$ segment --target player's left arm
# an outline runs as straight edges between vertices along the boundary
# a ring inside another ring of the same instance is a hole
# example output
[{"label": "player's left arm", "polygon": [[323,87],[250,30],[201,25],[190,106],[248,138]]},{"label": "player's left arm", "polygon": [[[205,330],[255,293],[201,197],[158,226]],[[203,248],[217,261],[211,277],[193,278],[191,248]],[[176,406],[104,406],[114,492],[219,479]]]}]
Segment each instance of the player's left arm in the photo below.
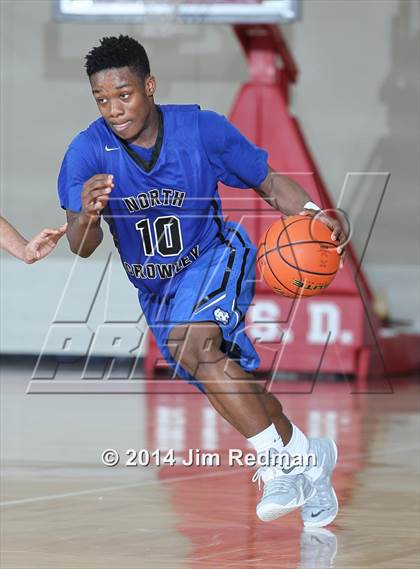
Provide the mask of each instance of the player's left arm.
[{"label": "player's left arm", "polygon": [[199,132],[204,149],[215,176],[217,180],[228,186],[239,188],[252,188],[272,207],[287,215],[294,215],[298,214],[315,216],[332,230],[332,239],[337,242],[337,251],[342,254],[346,240],[345,234],[337,220],[321,212],[317,205],[312,203],[309,196],[302,187],[288,177],[273,170],[267,163],[267,152],[251,143],[238,129],[222,116],[210,111],[199,111]]},{"label": "player's left arm", "polygon": [[342,255],[347,238],[339,221],[328,215],[320,211],[302,187],[290,178],[275,171],[270,167],[268,173],[264,181],[254,190],[272,207],[280,211],[286,215],[296,215],[298,214],[315,216],[332,230],[331,240],[337,241],[337,251]]},{"label": "player's left arm", "polygon": [[0,248],[6,251],[12,255],[28,264],[31,264],[45,257],[53,251],[59,239],[63,236],[66,231],[66,224],[56,229],[44,229],[36,235],[29,241],[24,238],[6,219],[0,216]]}]

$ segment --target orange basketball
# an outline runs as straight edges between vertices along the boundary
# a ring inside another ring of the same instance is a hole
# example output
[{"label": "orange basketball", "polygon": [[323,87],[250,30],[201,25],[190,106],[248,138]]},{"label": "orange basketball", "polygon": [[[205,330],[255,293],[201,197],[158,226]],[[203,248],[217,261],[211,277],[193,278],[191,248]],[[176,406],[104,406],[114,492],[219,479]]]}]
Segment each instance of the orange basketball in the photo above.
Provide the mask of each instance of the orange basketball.
[{"label": "orange basketball", "polygon": [[331,240],[331,229],[321,222],[309,216],[297,215],[276,221],[267,229],[260,242],[257,254],[257,259],[260,271],[265,282],[275,293],[288,297],[311,296],[318,294],[331,283],[339,267],[340,257],[336,249],[338,243]]}]

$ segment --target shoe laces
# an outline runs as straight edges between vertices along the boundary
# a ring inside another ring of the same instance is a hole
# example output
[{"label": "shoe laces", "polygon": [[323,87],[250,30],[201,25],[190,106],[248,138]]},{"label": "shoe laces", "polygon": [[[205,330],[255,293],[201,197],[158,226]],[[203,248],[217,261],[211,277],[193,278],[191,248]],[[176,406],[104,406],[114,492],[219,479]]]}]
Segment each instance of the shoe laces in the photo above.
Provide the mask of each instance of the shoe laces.
[{"label": "shoe laces", "polygon": [[[275,493],[288,493],[292,488],[297,490],[297,475],[284,475],[278,468],[271,466],[267,467],[260,467],[253,476],[252,482],[258,482],[258,488],[261,489],[261,479],[264,483],[264,488],[263,497]],[[267,478],[271,476],[268,480]]]}]

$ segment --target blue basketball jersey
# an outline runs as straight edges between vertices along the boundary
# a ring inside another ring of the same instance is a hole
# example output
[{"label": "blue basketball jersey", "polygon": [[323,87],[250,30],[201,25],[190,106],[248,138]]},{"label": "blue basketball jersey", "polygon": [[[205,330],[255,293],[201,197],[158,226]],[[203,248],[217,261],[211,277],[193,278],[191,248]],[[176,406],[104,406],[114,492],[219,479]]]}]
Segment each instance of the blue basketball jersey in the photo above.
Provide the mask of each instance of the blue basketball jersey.
[{"label": "blue basketball jersey", "polygon": [[215,243],[219,243],[224,224],[217,187],[218,181],[240,188],[257,187],[267,175],[267,153],[252,144],[224,118],[215,113],[200,110],[198,106],[159,105],[161,116],[161,144],[159,153],[153,163],[142,162],[142,152],[137,153],[133,145],[127,145],[112,132],[101,117],[75,138],[68,148],[59,174],[58,187],[62,207],[80,212],[82,185],[92,176],[100,173],[113,175],[114,187],[107,206],[103,211],[103,217],[108,223],[128,278],[137,288],[160,296],[174,294],[178,286],[179,276]]}]

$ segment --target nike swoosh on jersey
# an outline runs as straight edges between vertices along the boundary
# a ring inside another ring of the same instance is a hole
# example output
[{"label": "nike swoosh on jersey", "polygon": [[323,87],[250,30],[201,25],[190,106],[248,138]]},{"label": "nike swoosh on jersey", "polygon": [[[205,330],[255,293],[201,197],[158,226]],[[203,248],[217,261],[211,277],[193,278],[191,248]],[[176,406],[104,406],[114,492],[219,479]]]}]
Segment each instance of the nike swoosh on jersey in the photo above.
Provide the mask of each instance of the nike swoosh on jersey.
[{"label": "nike swoosh on jersey", "polygon": [[106,144],[105,149],[105,151],[111,152],[110,151],[118,150],[121,148],[117,147],[108,147]]},{"label": "nike swoosh on jersey", "polygon": [[324,510],[319,510],[319,511],[315,513],[311,513],[311,517],[314,518],[319,516],[323,511]]}]

